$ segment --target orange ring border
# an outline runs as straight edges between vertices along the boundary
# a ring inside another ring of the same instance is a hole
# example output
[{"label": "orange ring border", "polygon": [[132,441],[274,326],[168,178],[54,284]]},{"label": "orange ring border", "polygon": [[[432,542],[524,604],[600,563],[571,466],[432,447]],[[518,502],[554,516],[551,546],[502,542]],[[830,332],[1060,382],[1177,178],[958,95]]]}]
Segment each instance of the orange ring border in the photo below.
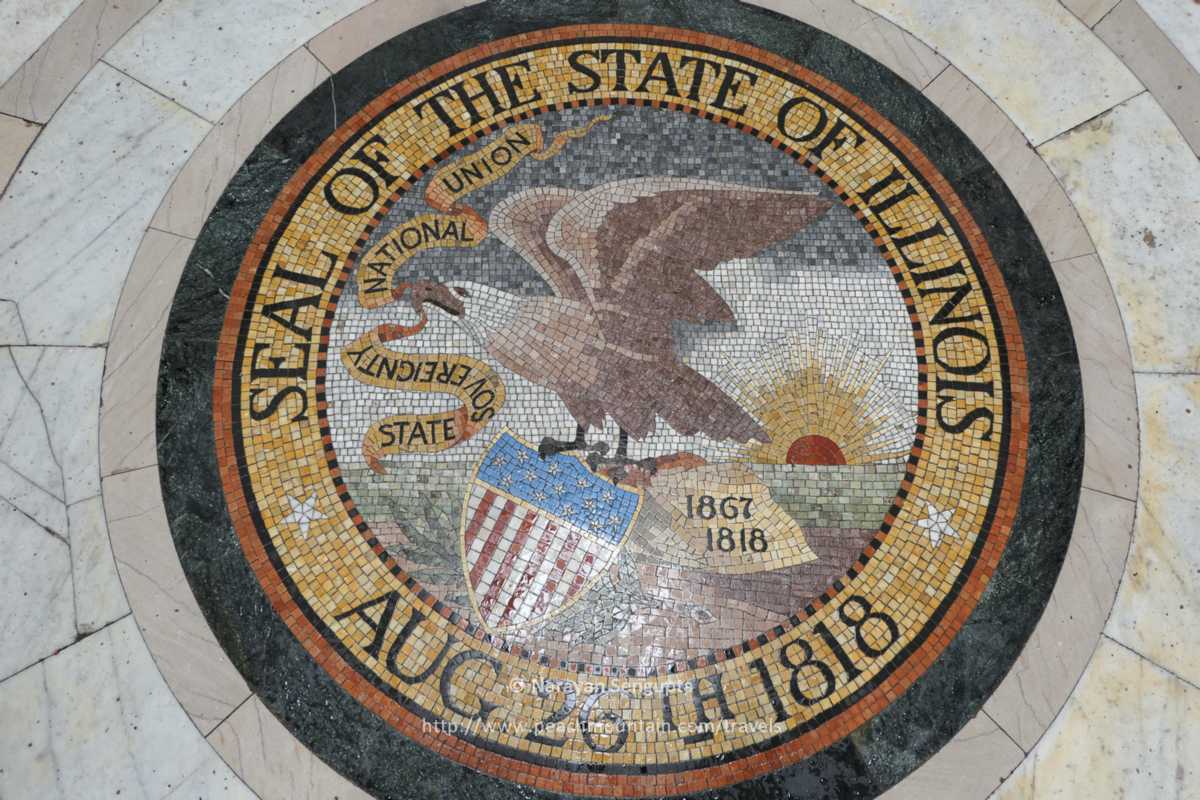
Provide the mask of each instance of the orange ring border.
[{"label": "orange ring border", "polygon": [[[279,194],[254,235],[235,280],[218,345],[213,388],[213,419],[218,465],[230,515],[247,560],[277,614],[326,673],[359,702],[410,739],[458,763],[496,777],[544,790],[608,797],[672,795],[727,786],[782,769],[838,741],[879,713],[925,672],[966,621],[997,567],[1016,514],[1026,463],[1029,411],[1028,375],[1017,316],[985,238],[946,179],[907,137],[868,105],[833,82],[775,54],[723,37],[666,26],[620,23],[595,23],[553,27],[501,39],[463,51],[396,84],[348,119],[316,149]],[[825,723],[774,748],[722,764],[679,772],[648,775],[571,772],[533,764],[492,752],[435,729],[423,731],[421,720],[386,696],[341,659],[295,605],[267,557],[250,514],[240,480],[227,410],[232,404],[231,385],[241,313],[250,299],[247,273],[254,275],[273,235],[306,184],[335,151],[396,99],[456,68],[510,51],[556,39],[599,36],[666,39],[718,49],[768,66],[820,90],[868,121],[891,146],[906,156],[961,229],[993,293],[992,304],[1002,323],[1009,368],[1010,436],[1003,482],[988,538],[955,603],[922,644],[855,705]]]}]

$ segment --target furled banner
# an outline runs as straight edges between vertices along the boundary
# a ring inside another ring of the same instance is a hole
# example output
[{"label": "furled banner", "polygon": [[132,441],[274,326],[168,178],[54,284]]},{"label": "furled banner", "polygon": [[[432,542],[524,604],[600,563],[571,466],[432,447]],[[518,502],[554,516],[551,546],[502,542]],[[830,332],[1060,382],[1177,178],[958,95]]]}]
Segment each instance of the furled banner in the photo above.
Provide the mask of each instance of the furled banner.
[{"label": "furled banner", "polygon": [[[386,343],[418,334],[426,325],[427,318],[423,309],[415,325],[383,324],[357,338],[341,352],[341,361],[356,381],[400,391],[445,393],[456,397],[462,405],[451,411],[419,414],[410,413],[388,416],[373,423],[363,438],[362,453],[371,470],[384,475],[381,457],[398,454],[440,452],[469,439],[499,412],[506,398],[503,380],[488,364],[470,356],[458,354],[411,354],[391,349]],[[425,202],[437,212],[415,216],[380,239],[361,259],[356,273],[358,300],[364,308],[377,308],[401,300],[409,287],[407,283],[392,284],[397,272],[410,259],[426,249],[477,247],[488,235],[487,220],[475,210],[460,203],[467,195],[504,177],[526,156],[543,161],[556,156],[570,140],[585,136],[595,125],[611,117],[602,114],[581,127],[559,133],[547,146],[541,126],[533,123],[518,124],[475,152],[448,164],[433,175],[425,192]]]}]

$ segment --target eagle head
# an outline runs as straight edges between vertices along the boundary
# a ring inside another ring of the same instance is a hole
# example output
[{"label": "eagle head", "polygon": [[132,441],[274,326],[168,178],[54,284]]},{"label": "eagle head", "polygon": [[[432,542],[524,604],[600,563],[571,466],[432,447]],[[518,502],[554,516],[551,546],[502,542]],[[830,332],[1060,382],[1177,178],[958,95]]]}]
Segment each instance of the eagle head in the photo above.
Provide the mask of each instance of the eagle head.
[{"label": "eagle head", "polygon": [[469,296],[467,290],[461,287],[453,287],[430,281],[415,281],[397,286],[392,295],[398,301],[407,290],[413,308],[418,314],[423,313],[424,304],[429,303],[455,317],[462,316],[465,310],[464,298]]}]

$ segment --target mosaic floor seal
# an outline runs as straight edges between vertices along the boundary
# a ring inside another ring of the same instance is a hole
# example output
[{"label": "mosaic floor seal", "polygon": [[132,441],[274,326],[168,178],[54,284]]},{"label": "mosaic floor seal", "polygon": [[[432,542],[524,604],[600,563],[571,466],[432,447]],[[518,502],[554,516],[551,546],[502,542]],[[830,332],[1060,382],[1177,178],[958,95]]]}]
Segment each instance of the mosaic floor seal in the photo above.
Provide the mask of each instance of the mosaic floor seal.
[{"label": "mosaic floor seal", "polygon": [[[920,145],[870,103],[822,73],[747,42],[683,27],[612,22],[532,28],[460,50],[383,89],[309,152],[278,190],[233,269],[209,378],[216,464],[233,546],[222,551],[268,601],[260,610],[290,631],[292,652],[275,670],[301,660],[324,688],[396,735],[482,774],[553,792],[621,796],[671,795],[781,777],[867,730],[946,652],[1005,563],[1031,461],[1031,356],[1005,260],[957,190]],[[185,567],[222,640],[261,692],[263,661],[241,653],[255,629],[222,594],[242,591],[213,565],[189,567],[189,525],[172,522]],[[1078,472],[1077,417],[1065,403],[1065,447],[1038,467]],[[172,420],[171,344],[187,314],[187,277],[169,331],[160,416]],[[383,797],[392,789],[315,743],[316,751]],[[1047,535],[1051,583],[1066,531]],[[1018,614],[1007,635],[1018,647],[1032,620]],[[168,506],[181,485],[163,457]],[[160,429],[160,452],[181,447]],[[1016,654],[1009,641],[998,674]]]}]

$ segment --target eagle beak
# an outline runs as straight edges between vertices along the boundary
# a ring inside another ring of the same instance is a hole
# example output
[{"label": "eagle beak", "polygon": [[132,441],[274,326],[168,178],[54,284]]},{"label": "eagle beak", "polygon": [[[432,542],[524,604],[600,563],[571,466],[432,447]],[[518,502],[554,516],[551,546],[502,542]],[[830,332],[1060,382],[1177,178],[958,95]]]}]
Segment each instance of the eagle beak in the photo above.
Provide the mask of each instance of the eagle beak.
[{"label": "eagle beak", "polygon": [[457,317],[462,316],[465,310],[465,305],[459,295],[466,297],[466,292],[457,287],[453,289],[439,284],[431,294],[429,301],[450,315]]}]

